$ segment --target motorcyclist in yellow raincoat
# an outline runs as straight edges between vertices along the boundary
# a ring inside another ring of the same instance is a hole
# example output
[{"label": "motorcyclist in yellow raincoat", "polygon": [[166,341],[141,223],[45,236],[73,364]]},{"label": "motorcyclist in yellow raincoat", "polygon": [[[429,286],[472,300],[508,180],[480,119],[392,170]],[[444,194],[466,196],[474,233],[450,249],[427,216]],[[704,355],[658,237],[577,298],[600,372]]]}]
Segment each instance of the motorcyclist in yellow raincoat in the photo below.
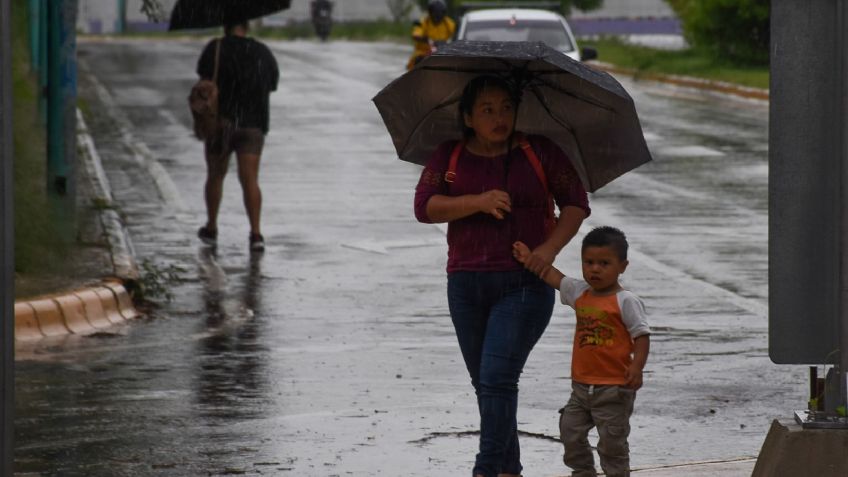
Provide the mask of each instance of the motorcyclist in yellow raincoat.
[{"label": "motorcyclist in yellow raincoat", "polygon": [[412,35],[414,46],[414,50],[412,55],[408,62],[407,69],[410,69],[422,59],[432,53],[437,43],[446,42],[452,38],[456,29],[456,24],[451,18],[446,16],[447,8],[446,4],[444,0],[430,0],[428,3],[428,14],[418,21],[413,24]]}]

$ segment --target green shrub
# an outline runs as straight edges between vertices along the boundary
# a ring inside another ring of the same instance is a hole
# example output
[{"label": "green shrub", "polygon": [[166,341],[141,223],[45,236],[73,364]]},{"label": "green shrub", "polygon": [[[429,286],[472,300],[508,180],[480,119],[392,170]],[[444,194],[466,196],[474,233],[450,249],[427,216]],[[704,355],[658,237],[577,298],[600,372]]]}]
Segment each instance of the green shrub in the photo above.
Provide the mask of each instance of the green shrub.
[{"label": "green shrub", "polygon": [[56,259],[65,255],[69,242],[73,242],[73,237],[62,237],[51,209],[46,190],[46,138],[44,125],[39,118],[37,80],[30,71],[26,6],[25,0],[14,0],[12,4],[12,21],[13,133],[14,165],[15,267],[17,273],[26,274],[56,269]]},{"label": "green shrub", "polygon": [[770,9],[769,0],[666,0],[680,18],[686,39],[695,48],[708,52],[715,57],[739,64],[768,65],[768,59],[770,34],[769,19]]}]

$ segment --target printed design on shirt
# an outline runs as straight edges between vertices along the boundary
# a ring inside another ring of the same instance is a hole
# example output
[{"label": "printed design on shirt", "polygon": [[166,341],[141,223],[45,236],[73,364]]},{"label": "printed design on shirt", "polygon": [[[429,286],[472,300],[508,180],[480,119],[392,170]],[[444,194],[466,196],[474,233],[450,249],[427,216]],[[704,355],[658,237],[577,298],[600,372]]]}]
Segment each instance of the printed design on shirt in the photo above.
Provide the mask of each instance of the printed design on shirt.
[{"label": "printed design on shirt", "polygon": [[422,174],[421,181],[422,184],[435,187],[441,187],[443,180],[443,174],[429,169],[425,169]]},{"label": "printed design on shirt", "polygon": [[614,328],[610,322],[608,314],[606,311],[590,306],[582,306],[576,308],[577,326],[576,331],[577,343],[580,348],[591,346],[610,347],[614,345],[615,337],[615,332]]}]

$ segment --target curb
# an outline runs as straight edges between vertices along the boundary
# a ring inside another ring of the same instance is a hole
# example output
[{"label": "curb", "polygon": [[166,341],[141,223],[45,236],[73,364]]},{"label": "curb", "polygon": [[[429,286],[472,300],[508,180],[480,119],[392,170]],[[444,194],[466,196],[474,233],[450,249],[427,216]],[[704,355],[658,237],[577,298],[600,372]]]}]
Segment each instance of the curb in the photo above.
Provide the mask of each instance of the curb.
[{"label": "curb", "polygon": [[109,184],[102,167],[101,161],[81,112],[77,108],[77,138],[80,154],[80,162],[84,169],[98,210],[99,222],[108,244],[113,275],[118,278],[107,280],[100,284],[59,294],[51,294],[15,301],[15,342],[32,342],[48,337],[69,335],[73,334],[85,336],[94,334],[102,330],[141,316],[133,305],[131,297],[123,283],[138,280],[139,272],[132,245],[121,218],[114,208]]},{"label": "curb", "polygon": [[98,202],[100,223],[105,233],[110,250],[114,276],[124,280],[137,280],[139,276],[139,270],[134,258],[135,253],[130,239],[119,215],[115,209],[110,186],[102,166],[101,160],[89,132],[81,111],[77,108],[77,135],[82,164],[85,168],[94,198]]},{"label": "curb", "polygon": [[635,69],[616,66],[611,64],[597,61],[592,61],[587,64],[607,72],[627,75],[636,79],[654,81],[677,86],[697,89],[727,95],[769,102],[769,90],[765,89],[741,86],[725,82],[708,80],[686,76],[641,72]]},{"label": "curb", "polygon": [[72,334],[87,336],[114,325],[142,316],[134,307],[127,290],[120,282],[106,281],[102,285],[78,290],[58,295],[48,295],[15,302],[15,342],[36,341],[46,337],[61,336]]}]

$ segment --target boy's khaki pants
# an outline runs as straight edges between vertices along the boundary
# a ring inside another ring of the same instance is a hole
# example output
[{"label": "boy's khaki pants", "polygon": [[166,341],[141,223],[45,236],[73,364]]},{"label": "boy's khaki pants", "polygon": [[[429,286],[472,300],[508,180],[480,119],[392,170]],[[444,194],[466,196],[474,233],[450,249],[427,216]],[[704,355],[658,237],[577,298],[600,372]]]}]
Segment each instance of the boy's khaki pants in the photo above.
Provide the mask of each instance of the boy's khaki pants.
[{"label": "boy's khaki pants", "polygon": [[602,468],[608,477],[625,477],[630,475],[629,466],[629,449],[627,440],[630,430],[629,418],[632,414],[636,391],[619,386],[611,385],[589,385],[572,382],[572,394],[567,404],[561,411],[560,424],[561,440],[565,446],[564,463],[573,470],[572,477],[596,477],[596,473],[592,451],[587,436],[591,427],[597,427],[599,436],[597,448]]}]

